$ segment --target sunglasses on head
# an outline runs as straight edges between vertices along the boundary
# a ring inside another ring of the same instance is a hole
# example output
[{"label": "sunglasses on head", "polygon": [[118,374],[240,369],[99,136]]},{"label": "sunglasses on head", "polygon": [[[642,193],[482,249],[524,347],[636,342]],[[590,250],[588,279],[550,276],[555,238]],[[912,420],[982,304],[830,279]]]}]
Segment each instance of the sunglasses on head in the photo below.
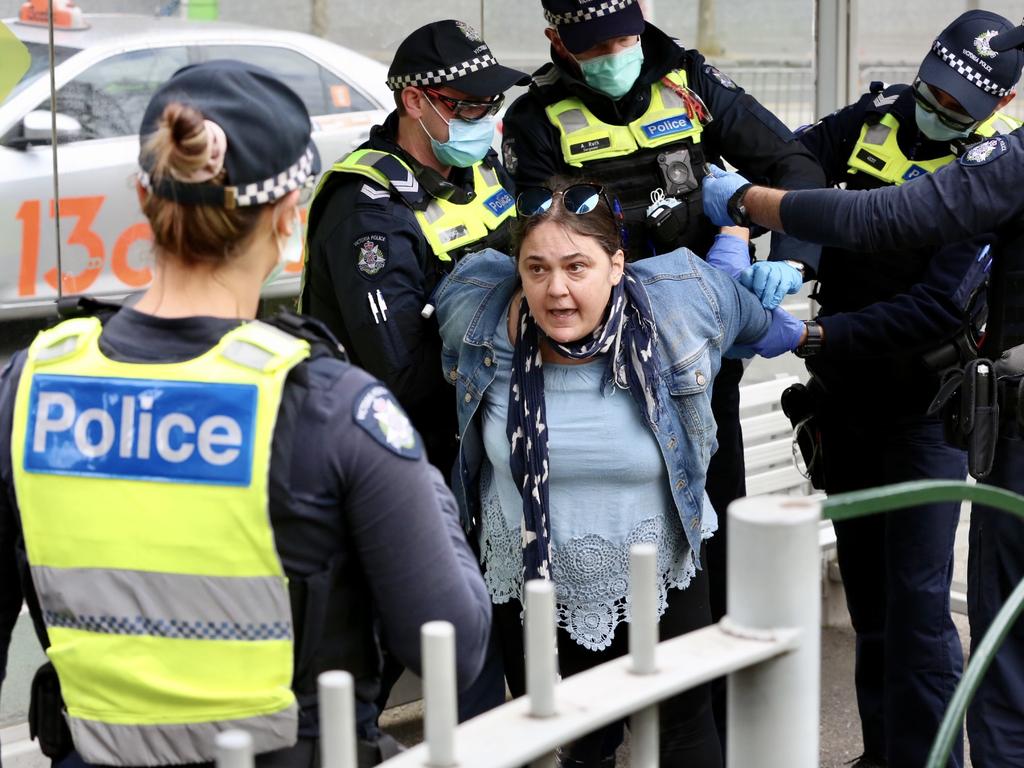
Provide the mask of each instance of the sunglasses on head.
[{"label": "sunglasses on head", "polygon": [[504,94],[499,94],[491,101],[482,101],[459,99],[443,94],[433,88],[425,87],[420,87],[421,91],[442,104],[453,113],[455,118],[469,122],[477,121],[496,114],[501,109],[505,98]]},{"label": "sunglasses on head", "polygon": [[554,192],[546,188],[540,187],[527,189],[519,193],[516,200],[517,213],[522,216],[534,216],[541,215],[549,211],[556,197],[561,197],[563,207],[571,214],[584,215],[594,211],[603,200],[609,212],[615,215],[615,210],[602,185],[587,183],[573,184],[560,192]]},{"label": "sunglasses on head", "polygon": [[964,131],[974,128],[980,121],[975,120],[970,116],[948,108],[940,104],[929,86],[918,78],[913,84],[913,95],[916,103],[926,112],[934,114],[941,123],[952,130]]}]

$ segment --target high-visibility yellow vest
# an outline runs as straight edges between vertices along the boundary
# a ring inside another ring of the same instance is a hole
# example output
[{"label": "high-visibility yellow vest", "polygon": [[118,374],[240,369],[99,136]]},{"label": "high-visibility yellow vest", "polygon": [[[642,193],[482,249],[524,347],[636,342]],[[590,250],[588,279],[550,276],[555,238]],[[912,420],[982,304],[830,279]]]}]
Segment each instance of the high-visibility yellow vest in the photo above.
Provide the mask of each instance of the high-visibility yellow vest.
[{"label": "high-visibility yellow vest", "polygon": [[[897,139],[899,121],[892,113],[886,113],[876,124],[865,124],[848,160],[848,170],[849,174],[864,173],[889,184],[899,185],[937,170],[956,159],[954,154],[928,160],[909,160],[899,147]],[[1001,133],[1007,133],[1021,126],[1022,122],[1002,113],[996,113],[977,128],[975,133],[986,138]]]},{"label": "high-visibility yellow vest", "polygon": [[78,317],[39,334],[28,351],[16,396],[11,447],[15,488],[27,554],[50,642],[47,653],[57,672],[75,747],[88,764],[150,766],[213,761],[215,734],[230,727],[251,732],[257,753],[287,747],[296,740],[297,708],[292,690],[293,628],[286,580],[275,546],[268,510],[268,481],[272,439],[285,379],[290,369],[309,355],[309,344],[263,323],[250,322],[228,332],[214,348],[194,359],[172,364],[143,364],[112,361],[99,350],[100,321]]},{"label": "high-visibility yellow vest", "polygon": [[[601,122],[578,97],[572,97],[561,100],[547,107],[545,111],[550,121],[560,132],[560,145],[564,161],[571,166],[580,167],[587,162],[627,156],[641,149],[654,148],[687,140],[695,144],[700,143],[703,126],[696,115],[690,115],[686,103],[676,91],[660,81],[651,85],[651,98],[648,108],[642,116],[626,125],[611,125]],[[677,86],[686,90],[688,81],[685,71],[676,70],[665,76]]]},{"label": "high-visibility yellow vest", "polygon": [[[478,162],[472,166],[474,189],[473,199],[464,204],[456,204],[444,199],[432,198],[424,210],[414,210],[416,219],[435,256],[442,261],[451,261],[451,254],[487,237],[488,233],[496,229],[508,219],[515,216],[515,202],[511,194],[502,186],[496,171],[484,162]],[[317,188],[317,194],[323,188],[332,173],[353,173],[366,177],[387,188],[400,194],[419,187],[412,170],[397,156],[378,150],[365,149],[354,151],[333,165],[322,177]],[[384,158],[397,161],[398,166],[391,165],[391,169],[400,171],[403,176],[396,178],[380,167]]]}]

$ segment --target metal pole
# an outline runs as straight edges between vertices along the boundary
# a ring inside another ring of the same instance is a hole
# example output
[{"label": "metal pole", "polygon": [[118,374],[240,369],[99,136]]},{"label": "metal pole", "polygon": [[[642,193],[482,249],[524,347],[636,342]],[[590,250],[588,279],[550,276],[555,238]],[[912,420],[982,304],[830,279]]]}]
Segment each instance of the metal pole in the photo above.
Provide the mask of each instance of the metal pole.
[{"label": "metal pole", "polygon": [[423,624],[421,631],[423,670],[424,712],[424,734],[428,749],[427,764],[436,768],[448,768],[456,764],[454,745],[457,720],[457,692],[455,662],[455,643],[454,628],[451,623],[444,621],[434,621]]},{"label": "metal pole", "polygon": [[773,628],[798,628],[801,632],[799,648],[783,656],[730,675],[728,682],[728,767],[733,768],[816,768],[819,759],[820,669],[820,575],[818,531],[821,509],[819,502],[776,496],[738,499],[729,506],[727,596],[728,616],[719,624],[726,634],[758,637],[771,636]]},{"label": "metal pole", "polygon": [[706,56],[713,56],[722,54],[722,49],[717,39],[716,28],[716,0],[699,0],[698,9],[697,42],[697,49]]},{"label": "metal pole", "polygon": [[55,80],[55,53],[53,0],[49,0],[48,7],[48,34],[51,128],[53,191],[53,215],[55,234],[57,277],[57,298],[58,304],[63,297],[63,287],[64,275],[62,265],[62,240],[60,218],[60,200],[58,162],[57,106],[57,94]]},{"label": "metal pole", "polygon": [[[630,592],[629,646],[632,663],[632,673],[640,675],[651,675],[656,673],[656,650],[658,639],[657,549],[655,544],[645,543],[632,546],[630,552],[630,568],[629,572]],[[659,737],[658,706],[654,705],[636,713],[630,718],[631,744],[631,765],[635,768],[657,768],[659,763]]]},{"label": "metal pole", "polygon": [[828,114],[849,103],[848,85],[850,80],[848,73],[850,56],[849,39],[849,0],[815,0],[815,105],[814,114],[815,118]]},{"label": "metal pole", "polygon": [[552,717],[555,713],[556,645],[554,588],[551,582],[543,579],[533,579],[526,583],[526,601],[525,618],[527,691],[530,701],[530,715],[539,718]]},{"label": "metal pole", "polygon": [[350,673],[343,671],[329,671],[318,675],[318,699],[319,709],[321,762],[322,768],[357,768],[356,732],[354,694],[354,680]]},{"label": "metal pole", "polygon": [[252,739],[249,733],[241,730],[229,730],[218,734],[215,740],[216,752],[216,762],[217,768],[254,768]]}]

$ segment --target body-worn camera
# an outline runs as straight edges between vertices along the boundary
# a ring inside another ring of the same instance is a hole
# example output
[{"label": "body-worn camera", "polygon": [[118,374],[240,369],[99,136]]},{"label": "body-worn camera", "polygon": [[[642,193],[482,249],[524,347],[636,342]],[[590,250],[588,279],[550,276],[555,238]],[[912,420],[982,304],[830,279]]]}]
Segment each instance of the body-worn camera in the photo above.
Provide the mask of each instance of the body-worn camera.
[{"label": "body-worn camera", "polygon": [[700,185],[700,180],[694,170],[689,149],[683,148],[670,152],[658,153],[657,160],[664,182],[664,193],[668,197],[684,196],[698,189]]}]

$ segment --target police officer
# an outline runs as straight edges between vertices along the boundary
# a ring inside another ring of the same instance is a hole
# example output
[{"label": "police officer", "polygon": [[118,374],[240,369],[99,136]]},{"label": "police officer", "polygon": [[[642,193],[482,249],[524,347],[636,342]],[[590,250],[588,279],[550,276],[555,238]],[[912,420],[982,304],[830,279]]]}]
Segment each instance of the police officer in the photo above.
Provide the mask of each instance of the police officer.
[{"label": "police officer", "polygon": [[254,321],[261,284],[302,251],[297,205],[320,168],[307,112],[296,94],[259,67],[222,60],[183,68],[156,92],[143,118],[138,197],[155,234],[154,282],[136,305],[102,321],[93,316],[71,319],[43,332],[8,364],[0,383],[0,647],[5,655],[23,595],[50,661],[34,682],[33,721],[45,753],[70,764],[129,766],[210,763],[217,731],[239,727],[251,732],[261,766],[311,766],[317,763],[317,674],[328,669],[348,669],[355,677],[362,766],[381,758],[373,702],[380,674],[375,616],[396,656],[418,669],[419,626],[426,620],[445,619],[456,625],[460,681],[470,683],[482,664],[489,628],[489,600],[442,477],[425,460],[421,440],[387,388],[344,360],[337,343],[319,323],[290,316],[273,325]]},{"label": "police officer", "polygon": [[396,108],[363,146],[335,163],[322,179],[310,211],[307,256],[301,310],[323,321],[339,337],[354,362],[382,379],[392,389],[426,442],[428,458],[448,476],[456,453],[455,401],[439,370],[440,338],[428,307],[433,288],[462,254],[488,246],[508,251],[507,222],[516,212],[510,183],[491,148],[498,113],[507,88],[528,78],[525,74],[500,65],[475,29],[462,21],[443,20],[418,28],[399,45],[388,73],[388,84],[395,94]]},{"label": "police officer", "polygon": [[[701,213],[699,186],[705,162],[718,162],[722,157],[753,177],[787,188],[820,188],[825,180],[816,162],[776,117],[695,50],[688,50],[645,19],[636,0],[592,1],[542,0],[552,60],[534,73],[530,90],[510,107],[503,121],[503,158],[518,187],[541,186],[552,175],[584,176],[609,184],[621,203],[627,227],[628,251],[632,259],[664,253],[683,245],[705,255],[718,231]],[[715,382],[713,398],[718,446],[709,470],[707,492],[720,517],[720,529],[706,550],[713,619],[717,621],[725,613],[725,509],[730,501],[745,494],[742,436],[738,416],[738,385],[743,369],[740,360],[725,360]],[[756,289],[767,309],[776,306],[787,292],[795,292],[817,267],[819,248],[787,238],[774,238],[771,262],[759,262],[740,279]],[[716,722],[724,729],[724,684],[716,698]]]},{"label": "police officer", "polygon": [[[956,243],[977,255],[978,236],[991,242],[995,255],[988,295],[989,312],[985,338],[978,353],[993,360],[1024,341],[1024,266],[1021,262],[1020,218],[1024,211],[1024,189],[1019,182],[1024,170],[1024,130],[975,143],[954,162],[911,183],[853,195],[835,189],[789,193],[751,185],[736,174],[717,173],[704,182],[704,210],[710,218],[723,225],[745,218],[807,240],[866,252]],[[981,768],[1024,767],[1024,622],[1015,623],[977,691],[967,715],[972,764]],[[968,597],[972,642],[979,642],[1011,590],[1024,576],[1024,526],[1019,519],[980,505],[973,505],[971,519]],[[987,75],[989,68],[1020,73],[1024,59],[1018,49],[1024,42],[1024,28],[998,29],[994,24],[977,43],[937,52],[948,57],[947,65],[979,84],[991,86],[961,100],[961,105],[975,120],[983,120],[993,107],[992,96],[1000,99],[1008,94]],[[1016,400],[1004,394],[993,467],[984,481],[1019,492],[1024,491],[1024,445]],[[1009,358],[996,364],[997,374],[1012,363]],[[822,320],[826,350],[829,336],[827,320]]]},{"label": "police officer", "polygon": [[[973,249],[954,247],[934,257],[933,247],[862,254],[835,248],[824,248],[819,265],[817,298],[822,310],[813,327],[818,342],[798,353],[817,352],[807,359],[817,406],[825,491],[837,493],[920,479],[964,480],[967,470],[965,453],[945,442],[941,417],[926,414],[939,384],[937,373],[926,366],[921,355],[962,333],[969,301],[989,259],[975,260],[983,242]],[[872,516],[836,523],[837,552],[849,609],[856,635],[856,683],[864,747],[858,766],[922,766],[962,670],[960,639],[950,613],[949,594],[959,502],[918,505],[911,513]],[[1021,67],[1011,56],[993,57],[986,46],[990,33],[1014,28],[1007,19],[986,11],[967,11],[940,33],[925,58],[913,86],[875,84],[857,102],[830,115],[798,135],[802,143],[819,159],[830,185],[860,190],[903,184],[953,161],[973,143],[1020,126],[1015,119],[995,111],[1010,102]],[[949,64],[949,56],[965,49],[990,62],[986,86]],[[957,747],[953,765],[962,764],[962,747]]]}]

